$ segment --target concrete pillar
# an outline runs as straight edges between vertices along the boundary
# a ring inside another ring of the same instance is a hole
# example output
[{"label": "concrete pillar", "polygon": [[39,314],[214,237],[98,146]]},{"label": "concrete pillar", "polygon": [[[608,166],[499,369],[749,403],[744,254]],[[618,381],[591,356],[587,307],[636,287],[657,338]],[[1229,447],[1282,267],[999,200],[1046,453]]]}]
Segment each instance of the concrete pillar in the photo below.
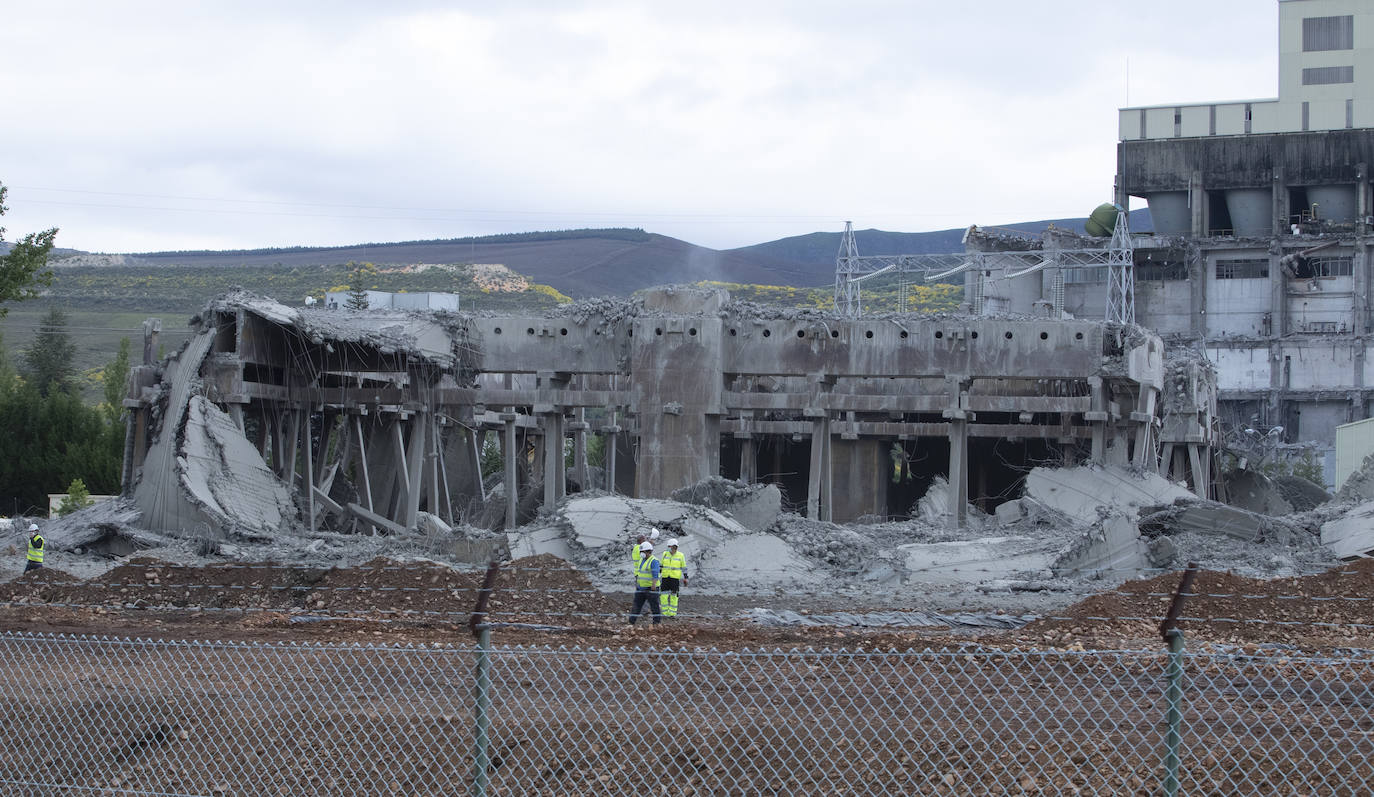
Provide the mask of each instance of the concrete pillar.
[{"label": "concrete pillar", "polygon": [[829,521],[833,516],[832,505],[833,501],[832,490],[830,443],[830,420],[827,414],[816,418],[812,424],[809,481],[807,500],[807,518]]},{"label": "concrete pillar", "polygon": [[[1369,294],[1371,285],[1369,248],[1365,237],[1356,238],[1352,261],[1352,283],[1353,287],[1352,306],[1352,331],[1357,336],[1365,336],[1370,330],[1370,311],[1371,305]],[[1362,372],[1357,369],[1356,373],[1358,378]]]},{"label": "concrete pillar", "polygon": [[582,491],[589,489],[589,471],[587,449],[587,435],[588,425],[585,420],[585,409],[579,407],[575,412],[575,421],[571,426],[573,431],[574,477]]},{"label": "concrete pillar", "polygon": [[1092,392],[1091,399],[1091,410],[1084,413],[1084,418],[1090,425],[1092,437],[1091,442],[1091,457],[1094,462],[1101,463],[1106,462],[1107,423],[1109,415],[1107,411],[1105,385],[1100,377],[1089,377],[1088,381]]},{"label": "concrete pillar", "polygon": [[949,424],[950,463],[948,476],[949,488],[949,513],[955,528],[964,528],[967,522],[968,486],[968,431],[966,418],[960,412],[960,417],[951,418]]},{"label": "concrete pillar", "polygon": [[469,450],[470,461],[475,480],[478,498],[485,499],[486,491],[482,469],[482,452],[485,446],[488,433],[484,427],[478,427],[468,431],[470,443]]},{"label": "concrete pillar", "polygon": [[757,453],[755,443],[752,437],[747,435],[739,438],[741,449],[740,447],[739,480],[747,484],[754,484],[757,479]]},{"label": "concrete pillar", "polygon": [[615,494],[616,489],[617,446],[619,426],[613,424],[603,428],[603,438],[605,481],[604,489],[609,493]]},{"label": "concrete pillar", "polygon": [[515,527],[518,509],[518,482],[516,440],[516,414],[512,412],[501,413],[500,417],[504,424],[503,446],[504,460],[504,487],[507,503],[505,528],[512,531]]},{"label": "concrete pillar", "polygon": [[361,481],[360,497],[363,505],[368,511],[373,511],[373,494],[369,470],[367,446],[362,427],[361,416],[354,416],[354,422],[355,436],[357,440],[358,452],[358,462]]},{"label": "concrete pillar", "polygon": [[565,494],[565,483],[566,469],[563,449],[564,435],[564,418],[561,411],[545,413],[541,419],[541,426],[543,430],[543,463],[544,506],[552,508]]},{"label": "concrete pillar", "polygon": [[424,490],[423,470],[430,439],[430,425],[433,421],[432,414],[428,410],[415,413],[412,419],[411,432],[406,454],[406,463],[408,491],[401,515],[394,519],[411,530],[418,526],[418,512]]},{"label": "concrete pillar", "polygon": [[636,418],[640,441],[635,453],[635,495],[641,498],[664,498],[677,489],[719,474],[720,439],[719,432],[724,383],[722,374],[722,322],[715,309],[679,307],[677,300],[690,301],[690,295],[665,293],[652,300],[668,310],[664,315],[641,315],[634,320],[630,367],[635,376],[631,392],[631,411]]},{"label": "concrete pillar", "polygon": [[1154,417],[1157,390],[1152,386],[1141,384],[1136,411],[1131,413],[1131,420],[1135,428],[1135,449],[1134,466],[1152,471],[1158,471]]},{"label": "concrete pillar", "polygon": [[1191,219],[1192,237],[1197,238],[1206,236],[1208,232],[1207,228],[1210,222],[1208,217],[1206,195],[1201,171],[1194,171],[1191,176],[1189,187],[1189,201],[1191,212]]},{"label": "concrete pillar", "polygon": [[1285,236],[1290,234],[1289,215],[1290,217],[1289,201],[1285,170],[1281,166],[1273,169],[1273,231],[1276,236]]}]

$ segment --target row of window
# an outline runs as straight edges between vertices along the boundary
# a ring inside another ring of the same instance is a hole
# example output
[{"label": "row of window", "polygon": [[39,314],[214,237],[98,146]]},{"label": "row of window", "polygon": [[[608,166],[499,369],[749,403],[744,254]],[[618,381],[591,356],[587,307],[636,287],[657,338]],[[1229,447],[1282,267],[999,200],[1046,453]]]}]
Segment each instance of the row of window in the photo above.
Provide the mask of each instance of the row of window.
[{"label": "row of window", "polygon": [[1354,31],[1353,15],[1304,18],[1302,23],[1303,52],[1310,52],[1354,49],[1353,35]]},{"label": "row of window", "polygon": [[[1348,276],[1353,275],[1353,258],[1349,256],[1303,257],[1294,266],[1294,277],[1302,279]],[[1270,262],[1268,258],[1229,258],[1215,261],[1215,279],[1268,279]],[[1140,282],[1182,281],[1188,279],[1187,265],[1182,262],[1162,261],[1135,265],[1135,281]],[[1064,270],[1064,283],[1069,284],[1089,284],[1106,282],[1108,269],[1102,268],[1072,268]]]}]

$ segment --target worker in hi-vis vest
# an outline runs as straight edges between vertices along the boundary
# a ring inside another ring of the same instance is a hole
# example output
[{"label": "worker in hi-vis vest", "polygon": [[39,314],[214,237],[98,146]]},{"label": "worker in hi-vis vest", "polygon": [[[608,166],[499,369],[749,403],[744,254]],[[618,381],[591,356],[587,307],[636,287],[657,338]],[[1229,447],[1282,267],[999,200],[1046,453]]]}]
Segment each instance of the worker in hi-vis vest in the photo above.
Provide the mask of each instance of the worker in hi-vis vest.
[{"label": "worker in hi-vis vest", "polygon": [[667,542],[667,551],[660,556],[662,615],[670,618],[678,616],[678,603],[680,586],[685,585],[687,578],[685,556],[679,550],[679,544],[677,538],[669,538]]},{"label": "worker in hi-vis vest", "polygon": [[45,547],[45,540],[39,532],[39,527],[35,524],[31,523],[28,529],[30,536],[28,542],[26,567],[25,572],[43,567]]},{"label": "worker in hi-vis vest", "polygon": [[640,559],[635,565],[635,589],[633,605],[629,618],[629,625],[635,625],[647,602],[652,613],[652,621],[655,626],[661,622],[662,615],[659,594],[661,571],[661,563],[653,554],[653,546],[651,542],[645,541],[639,545]]},{"label": "worker in hi-vis vest", "polygon": [[654,527],[647,536],[643,533],[639,534],[635,543],[633,544],[630,559],[632,567],[638,563],[641,554],[640,547],[646,541],[652,543],[656,541],[660,536],[660,532]]}]

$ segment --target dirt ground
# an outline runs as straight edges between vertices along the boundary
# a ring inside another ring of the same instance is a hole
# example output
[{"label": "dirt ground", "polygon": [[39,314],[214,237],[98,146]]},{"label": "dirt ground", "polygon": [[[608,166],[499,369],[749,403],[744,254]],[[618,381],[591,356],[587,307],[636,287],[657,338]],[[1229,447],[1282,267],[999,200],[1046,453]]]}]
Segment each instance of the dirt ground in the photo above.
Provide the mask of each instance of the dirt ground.
[{"label": "dirt ground", "polygon": [[[0,628],[69,633],[124,633],[141,637],[345,641],[382,638],[390,642],[468,640],[468,624],[483,573],[459,572],[433,564],[401,564],[380,558],[357,568],[311,570],[270,564],[185,567],[136,558],[98,578],[82,582],[51,568],[30,572],[0,586]],[[700,616],[686,616],[649,629],[647,616],[634,630],[625,626],[629,594],[601,594],[581,573],[556,557],[540,556],[510,562],[502,569],[489,609],[491,622],[505,624],[494,633],[502,642],[548,644],[605,643],[608,639],[627,646],[801,647],[816,646],[906,650],[968,643],[1015,648],[1146,650],[1163,646],[1157,629],[1182,575],[1177,572],[1125,583],[1014,630],[954,630],[940,625],[913,629],[767,628],[734,617],[743,608],[771,605],[807,612],[835,609],[828,600],[799,605],[793,596],[738,598],[684,594],[683,605]],[[1189,642],[1248,646],[1277,644],[1308,651],[1374,647],[1374,560],[1364,560],[1312,576],[1264,581],[1211,571],[1201,571],[1185,604],[1181,626]],[[890,608],[847,605],[850,612]]]},{"label": "dirt ground", "polygon": [[[1178,572],[1126,584],[1015,630],[764,628],[730,618],[755,600],[691,597],[705,617],[626,629],[627,595],[603,595],[560,559],[537,557],[514,562],[502,572],[490,607],[495,636],[492,794],[1152,794],[1158,784],[1162,657],[1158,623],[1179,580]],[[171,701],[164,678],[183,671],[176,653],[140,646],[87,649],[40,641],[13,662],[47,662],[37,694],[9,664],[0,680],[0,725],[60,745],[87,738],[103,753],[91,760],[49,759],[48,784],[16,793],[45,794],[52,783],[135,794],[463,794],[471,769],[471,637],[466,624],[483,574],[380,560],[349,569],[309,570],[272,565],[189,568],[136,559],[86,583],[47,568],[0,585],[0,622],[5,630],[147,639],[279,643],[407,643],[407,648],[360,655],[354,647],[207,650]],[[1371,663],[1350,663],[1351,649],[1374,649],[1374,560],[1303,578],[1261,582],[1212,571],[1200,574],[1183,615],[1189,647],[1232,652],[1190,672],[1190,748],[1183,769],[1185,794],[1365,794],[1374,789]],[[1334,665],[1291,662],[1282,656],[1300,651],[1329,654]],[[11,733],[0,760],[27,761],[21,741]],[[995,653],[1060,649],[1051,659]],[[932,656],[884,658],[887,651],[927,650]],[[1135,651],[1075,657],[1080,650]],[[811,656],[806,647],[842,653]],[[616,651],[589,659],[588,650]]]}]

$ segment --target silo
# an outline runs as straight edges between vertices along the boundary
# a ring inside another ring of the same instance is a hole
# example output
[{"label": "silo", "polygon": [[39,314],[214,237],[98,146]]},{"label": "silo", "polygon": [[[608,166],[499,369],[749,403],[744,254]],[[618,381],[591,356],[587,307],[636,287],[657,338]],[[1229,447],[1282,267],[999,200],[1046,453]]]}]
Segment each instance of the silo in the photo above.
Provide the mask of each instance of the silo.
[{"label": "silo", "polygon": [[1316,206],[1314,215],[1317,219],[1335,223],[1352,223],[1356,220],[1357,208],[1355,185],[1311,186],[1307,188],[1307,197],[1309,204]]},{"label": "silo", "polygon": [[1157,235],[1187,235],[1191,233],[1191,209],[1188,203],[1188,194],[1185,190],[1153,193],[1146,195],[1154,230]]},{"label": "silo", "polygon": [[1273,196],[1270,189],[1248,188],[1227,190],[1225,194],[1225,200],[1235,236],[1268,236],[1272,234]]}]

